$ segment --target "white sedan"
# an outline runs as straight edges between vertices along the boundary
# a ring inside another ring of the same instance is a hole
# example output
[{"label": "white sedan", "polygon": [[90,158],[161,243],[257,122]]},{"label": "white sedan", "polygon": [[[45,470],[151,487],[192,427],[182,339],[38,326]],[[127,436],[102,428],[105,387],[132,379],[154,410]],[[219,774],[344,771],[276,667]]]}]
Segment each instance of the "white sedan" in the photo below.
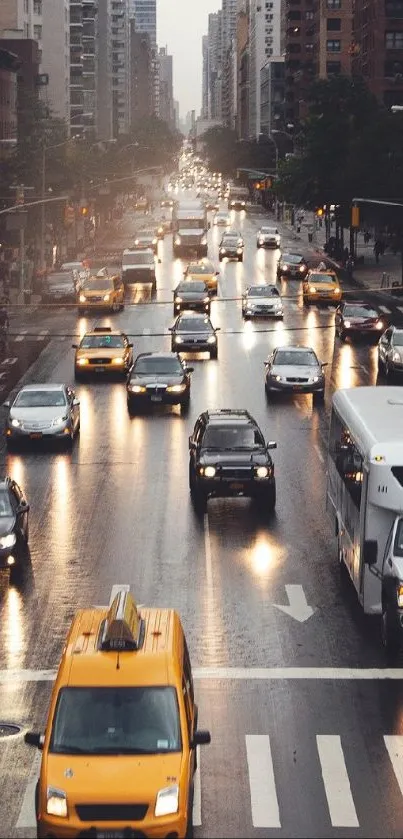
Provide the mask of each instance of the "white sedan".
[{"label": "white sedan", "polygon": [[259,230],[257,234],[257,248],[266,247],[276,248],[276,249],[280,248],[281,240],[279,230],[275,227],[262,226]]},{"label": "white sedan", "polygon": [[231,224],[231,218],[228,212],[217,212],[214,217],[214,222],[213,220],[214,225],[221,226],[230,226]]}]

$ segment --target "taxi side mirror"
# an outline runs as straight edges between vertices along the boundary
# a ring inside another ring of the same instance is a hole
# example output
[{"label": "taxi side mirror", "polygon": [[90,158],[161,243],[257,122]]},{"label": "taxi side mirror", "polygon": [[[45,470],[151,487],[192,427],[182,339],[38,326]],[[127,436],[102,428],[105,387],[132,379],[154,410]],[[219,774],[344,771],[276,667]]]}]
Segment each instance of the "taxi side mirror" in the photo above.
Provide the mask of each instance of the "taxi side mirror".
[{"label": "taxi side mirror", "polygon": [[24,735],[24,742],[28,745],[34,746],[41,750],[43,749],[44,742],[45,738],[43,734],[37,732],[29,731]]},{"label": "taxi side mirror", "polygon": [[211,743],[211,735],[209,731],[205,730],[198,730],[194,732],[194,735],[190,745],[192,749],[193,749],[200,745],[207,745]]}]

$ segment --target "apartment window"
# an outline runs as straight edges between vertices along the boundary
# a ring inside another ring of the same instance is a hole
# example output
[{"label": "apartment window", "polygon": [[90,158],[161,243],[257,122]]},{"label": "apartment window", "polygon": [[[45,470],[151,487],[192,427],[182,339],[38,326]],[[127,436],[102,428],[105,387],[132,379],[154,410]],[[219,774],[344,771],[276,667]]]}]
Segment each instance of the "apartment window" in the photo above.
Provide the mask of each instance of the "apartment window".
[{"label": "apartment window", "polygon": [[27,14],[28,14],[29,10],[29,0],[24,0],[24,13]]},{"label": "apartment window", "polygon": [[339,39],[335,40],[333,39],[329,39],[331,40],[327,40],[327,52],[340,52],[341,50],[341,42]]},{"label": "apartment window", "polygon": [[42,36],[42,26],[40,25],[34,25],[33,29],[34,39],[38,41],[39,40],[41,40]]},{"label": "apartment window", "polygon": [[340,31],[341,29],[341,19],[339,18],[328,18],[327,21],[327,31]]},{"label": "apartment window", "polygon": [[337,75],[341,73],[341,62],[337,61],[330,61],[326,63],[326,71],[328,76],[331,75]]},{"label": "apartment window", "polygon": [[24,23],[24,38],[29,38],[29,27],[28,23]]},{"label": "apartment window", "polygon": [[328,9],[337,10],[341,8],[341,0],[327,0],[326,4]]},{"label": "apartment window", "polygon": [[312,43],[307,43],[305,46],[305,50],[308,52],[313,52],[314,48],[314,44]]},{"label": "apartment window", "polygon": [[396,18],[400,19],[403,18],[403,0],[386,0],[385,5],[385,16],[391,18]]},{"label": "apartment window", "polygon": [[403,31],[392,32],[390,31],[385,33],[385,45],[386,49],[403,50]]},{"label": "apartment window", "polygon": [[42,15],[42,0],[34,0],[34,14],[38,15]]},{"label": "apartment window", "polygon": [[313,20],[314,18],[314,12],[311,10],[305,12],[305,19],[308,20]]}]

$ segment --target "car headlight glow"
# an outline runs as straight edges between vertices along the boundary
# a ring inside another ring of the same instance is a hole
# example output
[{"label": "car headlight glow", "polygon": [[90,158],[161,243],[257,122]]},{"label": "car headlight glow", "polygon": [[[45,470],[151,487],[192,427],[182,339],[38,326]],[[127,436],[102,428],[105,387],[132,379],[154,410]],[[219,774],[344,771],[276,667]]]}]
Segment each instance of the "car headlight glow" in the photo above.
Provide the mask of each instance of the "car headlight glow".
[{"label": "car headlight glow", "polygon": [[262,238],[259,239],[259,244],[264,244],[264,239]]},{"label": "car headlight glow", "polygon": [[311,379],[312,384],[313,383],[317,383],[318,382],[320,377],[319,376],[315,376],[311,377]]},{"label": "car headlight glow", "polygon": [[79,301],[83,303],[84,302],[86,302],[86,296],[84,294],[80,294]]},{"label": "car headlight glow", "polygon": [[237,253],[240,254],[242,254],[242,247],[238,247],[237,249]]},{"label": "car headlight glow", "polygon": [[348,329],[349,328],[351,327],[351,322],[347,320],[344,323],[344,327]]},{"label": "car headlight glow", "polygon": [[211,478],[215,476],[216,474],[216,468],[212,466],[206,466],[204,470],[204,475],[209,478]]},{"label": "car headlight glow", "polygon": [[154,814],[156,817],[174,814],[178,811],[179,803],[179,785],[174,785],[172,786],[161,789],[157,794]]},{"label": "car headlight glow", "polygon": [[382,330],[384,328],[384,324],[380,321],[379,320],[376,324],[376,329],[378,330]]},{"label": "car headlight glow", "polygon": [[334,290],[334,294],[339,295],[341,295],[342,291],[341,292],[341,288],[337,287]]},{"label": "car headlight glow", "polygon": [[275,375],[274,377],[276,381],[280,382],[284,380],[284,378],[283,377],[279,375]]},{"label": "car headlight glow", "polygon": [[47,791],[47,799],[46,810],[47,814],[63,818],[67,818],[68,813],[67,810],[67,800],[66,793],[62,790],[48,786]]},{"label": "car headlight glow", "polygon": [[152,243],[154,245],[158,244],[158,240],[157,238],[153,238]]},{"label": "car headlight glow", "polygon": [[201,238],[201,243],[202,245],[206,245],[207,243],[207,235],[203,235],[202,240]]},{"label": "car headlight glow", "polygon": [[309,292],[312,293],[316,293],[317,290],[316,287],[312,286],[309,287]]},{"label": "car headlight glow", "polygon": [[22,423],[21,422],[21,421],[16,418],[13,418],[11,421],[11,425],[14,427],[20,427]]},{"label": "car headlight glow", "polygon": [[84,366],[89,364],[89,359],[85,358],[80,358],[77,360],[77,364],[80,366]]},{"label": "car headlight glow", "polygon": [[180,336],[176,335],[174,337],[175,342],[178,343],[178,344],[183,342],[183,340]]},{"label": "car headlight glow", "polygon": [[175,303],[181,303],[183,302],[183,298],[179,296],[176,296],[175,299]]},{"label": "car headlight glow", "polygon": [[135,239],[134,243],[135,245],[139,245],[139,239]]},{"label": "car headlight glow", "polygon": [[175,243],[176,245],[180,245],[181,243],[181,238],[178,234],[175,238]]},{"label": "car headlight glow", "polygon": [[306,270],[306,266],[305,265],[301,265],[299,268],[300,273],[301,272],[304,272]]},{"label": "car headlight glow", "polygon": [[0,538],[0,549],[6,549],[11,548],[15,545],[16,541],[16,535],[13,533],[7,535]]},{"label": "car headlight glow", "polygon": [[208,296],[204,298],[203,302],[206,304],[208,304],[210,302],[210,298]]},{"label": "car headlight glow", "polygon": [[225,254],[226,253],[226,249],[225,248],[221,248],[220,251],[221,254]]},{"label": "car headlight glow", "polygon": [[134,393],[142,393],[146,392],[146,387],[143,386],[130,384],[129,387],[130,391]]},{"label": "car headlight glow", "polygon": [[288,265],[284,263],[284,264],[281,265],[281,270],[285,270],[284,271],[288,270]]},{"label": "car headlight glow", "polygon": [[103,301],[108,302],[110,298],[110,294],[108,293],[103,296]]},{"label": "car headlight glow", "polygon": [[208,337],[207,342],[209,344],[217,343],[216,342],[216,337],[212,335],[213,336]]},{"label": "car headlight glow", "polygon": [[114,357],[116,358],[112,358],[112,364],[119,365],[125,364],[124,363],[124,358],[122,357]]},{"label": "car headlight glow", "polygon": [[396,351],[396,349],[393,353],[392,360],[395,362],[400,362],[401,358],[399,352]]},{"label": "car headlight glow", "polygon": [[179,393],[183,392],[186,388],[186,386],[183,382],[182,384],[178,384],[170,386],[167,387],[167,391],[170,392],[175,393]]},{"label": "car headlight glow", "polygon": [[269,469],[265,466],[261,466],[256,468],[256,476],[261,479],[267,478],[269,474]]}]

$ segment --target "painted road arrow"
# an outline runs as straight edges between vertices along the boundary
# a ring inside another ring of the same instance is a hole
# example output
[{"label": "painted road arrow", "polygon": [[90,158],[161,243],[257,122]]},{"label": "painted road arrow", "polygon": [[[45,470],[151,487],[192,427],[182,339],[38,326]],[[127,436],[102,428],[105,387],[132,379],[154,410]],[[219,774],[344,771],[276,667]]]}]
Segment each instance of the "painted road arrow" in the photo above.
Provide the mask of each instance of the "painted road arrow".
[{"label": "painted road arrow", "polygon": [[299,622],[305,622],[314,614],[315,609],[308,605],[305,596],[302,585],[286,585],[285,588],[289,602],[288,606],[273,604],[276,608],[282,611],[298,621]]}]

